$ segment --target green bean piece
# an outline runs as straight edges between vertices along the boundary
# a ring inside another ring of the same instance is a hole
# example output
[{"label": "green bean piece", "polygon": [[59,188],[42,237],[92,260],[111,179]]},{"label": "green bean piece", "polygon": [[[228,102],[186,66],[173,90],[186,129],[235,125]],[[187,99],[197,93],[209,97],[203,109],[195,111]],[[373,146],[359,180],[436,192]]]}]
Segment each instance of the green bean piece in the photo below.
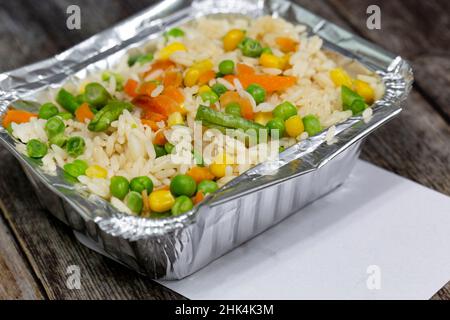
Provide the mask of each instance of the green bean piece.
[{"label": "green bean piece", "polygon": [[127,179],[125,177],[121,176],[115,176],[111,178],[110,185],[110,191],[113,196],[121,200],[123,200],[128,193],[129,191],[129,183]]},{"label": "green bean piece", "polygon": [[75,98],[77,102],[80,105],[86,102],[87,102],[86,99],[85,94],[80,94],[75,97]]},{"label": "green bean piece", "polygon": [[89,105],[94,107],[95,108],[103,108],[108,102],[111,98],[111,96],[107,90],[101,85],[101,84],[93,82],[95,83],[90,83],[86,85],[85,90],[85,94],[86,101]]},{"label": "green bean piece", "polygon": [[216,93],[219,97],[220,96],[229,90],[222,84],[218,83],[216,83],[211,87],[212,91]]},{"label": "green bean piece", "polygon": [[174,145],[168,142],[164,145],[164,148],[167,154],[172,154],[173,151],[175,147]]},{"label": "green bean piece", "polygon": [[110,101],[106,106],[99,111],[91,121],[88,126],[88,130],[95,132],[101,132],[107,130],[112,122],[117,120],[122,113],[125,109],[131,112],[133,105],[129,103],[125,102],[115,101]]},{"label": "green bean piece", "polygon": [[209,180],[202,180],[198,185],[198,191],[202,191],[202,192],[204,195],[215,192],[216,191],[219,189],[218,185],[215,181]]},{"label": "green bean piece", "polygon": [[183,30],[179,28],[175,27],[164,33],[164,35],[166,38],[167,39],[170,37],[175,37],[175,38],[179,37],[183,37],[185,34]]},{"label": "green bean piece", "polygon": [[65,89],[61,89],[58,93],[56,99],[57,103],[62,107],[69,112],[73,114],[80,105],[77,101],[76,97],[66,90]]},{"label": "green bean piece", "polygon": [[177,216],[189,211],[194,207],[193,201],[187,196],[183,195],[184,196],[177,197],[175,200],[174,204],[171,209],[171,211],[172,215]]},{"label": "green bean piece", "polygon": [[57,135],[62,134],[64,133],[65,129],[65,125],[63,121],[60,117],[56,116],[53,117],[49,119],[48,119],[46,124],[45,125],[45,130],[47,134],[48,137],[51,138]]},{"label": "green bean piece", "polygon": [[307,132],[310,137],[311,137],[321,132],[322,130],[322,128],[319,120],[316,116],[312,115],[307,115],[302,119],[304,126],[305,131]]},{"label": "green bean piece", "polygon": [[345,110],[351,110],[353,114],[355,116],[361,113],[367,108],[367,104],[365,102],[364,98],[346,86],[342,86],[341,89],[341,94],[343,106],[344,111]]},{"label": "green bean piece", "polygon": [[127,205],[130,210],[134,213],[136,214],[140,214],[142,210],[143,206],[143,200],[142,196],[138,192],[132,191],[128,194],[127,203]]},{"label": "green bean piece", "polygon": [[85,142],[83,138],[78,136],[74,136],[69,138],[66,143],[66,150],[69,155],[73,157],[77,157],[83,154],[85,150]]},{"label": "green bean piece", "polygon": [[167,155],[167,153],[164,147],[165,146],[162,146],[154,144],[155,154],[156,152],[156,158],[157,158]]},{"label": "green bean piece", "polygon": [[291,103],[287,101],[285,101],[277,106],[272,112],[274,117],[280,118],[284,120],[286,120],[293,116],[297,115],[298,111],[296,107]]},{"label": "green bean piece", "polygon": [[137,63],[142,64],[148,63],[152,61],[154,57],[152,53],[147,53],[149,54],[139,54],[131,56],[128,60],[128,65],[131,67]]},{"label": "green bean piece", "polygon": [[114,77],[116,82],[116,91],[121,91],[123,90],[124,78],[121,74],[107,71],[105,71],[102,75],[102,81],[108,82],[109,80],[110,82],[111,77]]},{"label": "green bean piece", "polygon": [[153,191],[153,182],[149,177],[145,176],[139,176],[141,177],[136,177],[131,180],[130,183],[130,189],[139,193],[140,193],[145,190],[146,190],[148,195]]},{"label": "green bean piece", "polygon": [[248,57],[252,57],[255,58],[260,56],[263,50],[261,44],[257,41],[253,39],[249,38],[245,38],[238,46],[241,50],[243,55]]},{"label": "green bean piece", "polygon": [[218,95],[213,91],[207,91],[202,93],[201,92],[200,96],[203,102],[208,103],[208,105],[211,105],[217,102],[219,99]]},{"label": "green bean piece", "polygon": [[85,175],[85,173],[88,167],[88,165],[85,161],[77,159],[70,163],[65,164],[63,168],[66,173],[75,178],[77,178],[82,175]]},{"label": "green bean piece", "polygon": [[56,135],[51,137],[49,140],[50,145],[56,145],[62,148],[66,143],[68,139],[64,134],[60,133],[61,134],[56,134]]},{"label": "green bean piece", "polygon": [[44,119],[47,120],[56,115],[59,113],[57,106],[52,103],[49,102],[44,104],[40,107],[38,116],[40,119]]},{"label": "green bean piece", "polygon": [[40,159],[44,157],[47,153],[48,151],[47,145],[40,141],[36,139],[29,140],[26,146],[27,153],[30,158],[36,159]]}]

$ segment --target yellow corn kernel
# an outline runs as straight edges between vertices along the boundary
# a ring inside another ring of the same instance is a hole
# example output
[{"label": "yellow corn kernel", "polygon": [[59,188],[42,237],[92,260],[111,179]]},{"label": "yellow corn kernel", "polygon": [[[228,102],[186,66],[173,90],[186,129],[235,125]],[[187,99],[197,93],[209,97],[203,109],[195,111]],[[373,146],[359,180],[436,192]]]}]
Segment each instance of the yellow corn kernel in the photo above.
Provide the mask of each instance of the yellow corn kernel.
[{"label": "yellow corn kernel", "polygon": [[263,67],[272,68],[279,68],[281,67],[281,63],[280,58],[272,54],[268,53],[263,53],[260,57],[259,62]]},{"label": "yellow corn kernel", "polygon": [[212,69],[213,67],[214,66],[212,61],[208,59],[194,63],[191,67],[191,68],[198,69],[200,73],[201,74]]},{"label": "yellow corn kernel", "polygon": [[197,69],[193,68],[189,68],[185,74],[184,79],[184,85],[187,87],[191,87],[197,84],[198,80],[200,76],[200,71]]},{"label": "yellow corn kernel", "polygon": [[304,126],[301,118],[297,115],[291,117],[285,121],[285,126],[287,134],[291,137],[295,138],[302,134],[304,131]]},{"label": "yellow corn kernel", "polygon": [[337,68],[330,71],[330,76],[333,82],[337,87],[346,86],[350,88],[352,87],[352,80],[351,78],[346,71],[341,68]]},{"label": "yellow corn kernel", "polygon": [[167,212],[171,209],[175,202],[175,198],[174,197],[169,190],[159,190],[152,192],[149,197],[149,204],[151,211],[159,213]]},{"label": "yellow corn kernel", "polygon": [[108,173],[106,169],[102,167],[97,165],[89,166],[85,173],[89,178],[98,178],[102,179],[106,178]]},{"label": "yellow corn kernel", "polygon": [[212,174],[217,178],[222,178],[226,176],[226,171],[227,165],[225,164],[216,164],[214,163],[210,165],[209,169]]},{"label": "yellow corn kernel", "polygon": [[259,112],[255,114],[254,120],[255,122],[264,126],[273,118],[272,112]]},{"label": "yellow corn kernel", "polygon": [[367,103],[371,104],[374,102],[375,94],[374,90],[368,83],[361,80],[355,80],[354,85],[354,87],[357,93],[364,98]]},{"label": "yellow corn kernel", "polygon": [[203,93],[212,91],[210,87],[206,85],[204,85],[200,87],[198,91],[199,94],[202,94]]},{"label": "yellow corn kernel", "polygon": [[175,112],[171,114],[170,114],[167,121],[168,126],[171,127],[176,125],[180,125],[184,124],[184,120],[183,117],[180,112]]},{"label": "yellow corn kernel", "polygon": [[184,117],[186,115],[188,111],[185,107],[184,104],[182,104],[179,106],[180,112]]},{"label": "yellow corn kernel", "polygon": [[180,42],[173,42],[165,47],[159,51],[159,59],[164,60],[165,60],[169,59],[172,54],[179,51],[185,51],[187,50],[185,46]]},{"label": "yellow corn kernel", "polygon": [[290,64],[290,62],[291,54],[286,54],[282,57],[278,59],[280,59],[280,69],[284,70],[289,68]]},{"label": "yellow corn kernel", "polygon": [[240,42],[244,39],[245,35],[245,33],[241,30],[237,29],[233,29],[228,32],[223,39],[223,44],[225,51],[230,51],[235,50]]}]

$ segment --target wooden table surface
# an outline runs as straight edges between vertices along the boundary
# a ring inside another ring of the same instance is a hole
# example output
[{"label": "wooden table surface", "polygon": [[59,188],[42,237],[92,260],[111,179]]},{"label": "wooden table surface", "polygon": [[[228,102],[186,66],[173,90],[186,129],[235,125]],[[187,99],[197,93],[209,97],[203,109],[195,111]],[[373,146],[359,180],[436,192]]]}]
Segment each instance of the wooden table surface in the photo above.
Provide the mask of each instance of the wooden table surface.
[{"label": "wooden table surface", "polygon": [[[300,4],[318,14],[410,60],[415,70],[416,83],[405,110],[399,117],[379,130],[369,138],[363,149],[362,158],[388,170],[450,196],[450,61],[450,2],[445,0],[341,0],[319,1],[297,0]],[[70,229],[54,218],[39,205],[36,197],[17,161],[4,148],[0,146],[0,299],[184,299],[180,295],[107,259],[78,243]],[[43,1],[21,0],[0,0],[0,71],[4,71],[49,57],[108,27],[134,13],[152,4],[152,0],[126,1],[114,0],[47,0]],[[65,26],[67,16],[66,9],[71,4],[79,4],[82,12],[82,30],[69,31]],[[373,3],[379,5],[382,13],[382,29],[373,31],[366,28],[366,8]],[[71,265],[80,265],[82,286],[80,290],[68,290],[66,268]],[[450,282],[436,294],[432,299],[450,299]]]}]

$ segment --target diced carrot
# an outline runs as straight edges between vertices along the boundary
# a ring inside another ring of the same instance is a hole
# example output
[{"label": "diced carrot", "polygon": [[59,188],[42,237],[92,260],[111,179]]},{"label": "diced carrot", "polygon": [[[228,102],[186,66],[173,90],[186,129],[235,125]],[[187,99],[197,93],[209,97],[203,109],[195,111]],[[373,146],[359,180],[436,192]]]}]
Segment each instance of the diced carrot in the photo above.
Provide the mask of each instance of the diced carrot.
[{"label": "diced carrot", "polygon": [[198,191],[192,200],[193,200],[193,201],[195,205],[199,203],[204,200],[204,196],[202,191]]},{"label": "diced carrot", "polygon": [[280,50],[284,52],[284,53],[296,51],[298,43],[298,42],[290,38],[286,37],[278,37],[276,40],[277,45],[279,46]]},{"label": "diced carrot", "polygon": [[198,85],[203,85],[208,84],[210,80],[214,79],[216,74],[213,70],[209,70],[207,71],[202,73],[199,78],[198,81]]},{"label": "diced carrot", "polygon": [[150,96],[152,92],[156,89],[157,86],[155,82],[154,82],[148,81],[150,82],[145,82],[139,87],[138,92],[140,94],[142,94]]},{"label": "diced carrot", "polygon": [[169,86],[180,87],[183,81],[182,75],[180,72],[170,71],[166,71],[166,72],[163,79],[163,83],[165,87]]},{"label": "diced carrot", "polygon": [[151,65],[150,69],[142,74],[143,79],[144,78],[148,75],[157,70],[165,70],[171,67],[175,66],[175,63],[169,60],[157,60]]},{"label": "diced carrot", "polygon": [[227,75],[222,78],[224,79],[230,83],[230,84],[234,86],[234,79],[238,78],[234,75],[230,75],[232,74],[228,75]]},{"label": "diced carrot", "polygon": [[132,103],[137,106],[147,111],[151,111],[167,116],[175,112],[180,112],[182,111],[178,103],[173,99],[165,95],[160,95],[156,97],[151,97],[144,95],[140,95],[133,99]]},{"label": "diced carrot", "polygon": [[197,167],[193,167],[185,174],[189,176],[190,176],[195,180],[197,184],[204,180],[210,180],[214,179],[214,175],[210,172],[208,168],[204,167],[199,167],[195,166]]},{"label": "diced carrot", "polygon": [[160,132],[159,130],[155,136],[153,143],[159,145],[163,145],[168,142],[165,136],[163,131],[161,130]]},{"label": "diced carrot", "polygon": [[228,91],[221,95],[219,100],[222,107],[226,107],[229,104],[233,102],[239,102],[240,98],[239,94],[235,91]]},{"label": "diced carrot", "polygon": [[238,77],[241,83],[244,88],[248,87],[251,84],[255,83],[260,85],[269,93],[277,91],[282,91],[292,86],[296,83],[296,78],[291,76],[286,76],[262,75],[240,74]]},{"label": "diced carrot", "polygon": [[39,117],[35,114],[22,110],[9,109],[5,115],[2,124],[4,128],[7,128],[13,122],[18,124],[23,123],[29,122],[31,118],[35,117]]},{"label": "diced carrot", "polygon": [[128,79],[124,86],[124,92],[131,97],[136,97],[137,95],[137,91],[136,91],[138,87],[138,82],[132,79]]},{"label": "diced carrot", "polygon": [[233,91],[227,91],[227,92],[223,94],[220,98],[220,103],[222,107],[226,107],[229,104],[235,102],[233,103],[238,103],[241,107],[241,115],[245,118],[249,120],[250,120],[254,119],[254,115],[253,108],[249,100],[245,98],[242,98],[237,92]]},{"label": "diced carrot", "polygon": [[83,103],[77,108],[75,112],[75,116],[78,121],[83,123],[87,120],[91,120],[93,119],[95,115],[94,114],[91,110],[88,103]]},{"label": "diced carrot", "polygon": [[250,66],[246,64],[240,63],[238,63],[237,66],[237,74],[254,74],[255,72],[255,70]]},{"label": "diced carrot", "polygon": [[142,116],[142,120],[143,119],[151,120],[156,122],[165,121],[169,118],[165,115],[148,110],[145,110]]},{"label": "diced carrot", "polygon": [[241,98],[239,102],[239,103],[241,107],[241,114],[245,119],[252,120],[254,119],[254,113],[252,105],[248,99],[242,98]]},{"label": "diced carrot", "polygon": [[181,104],[184,102],[185,98],[183,93],[178,87],[172,86],[166,86],[162,94],[171,98],[177,102],[177,103]]},{"label": "diced carrot", "polygon": [[155,121],[146,119],[141,119],[141,123],[144,125],[148,125],[152,130],[156,132],[156,131],[160,129],[156,123]]}]

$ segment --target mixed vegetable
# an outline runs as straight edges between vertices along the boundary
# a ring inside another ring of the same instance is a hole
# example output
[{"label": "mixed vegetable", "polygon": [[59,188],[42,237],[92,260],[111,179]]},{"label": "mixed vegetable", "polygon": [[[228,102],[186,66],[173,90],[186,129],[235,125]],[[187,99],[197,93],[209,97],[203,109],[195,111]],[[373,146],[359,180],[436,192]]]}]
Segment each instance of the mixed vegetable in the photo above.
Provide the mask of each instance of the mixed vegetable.
[{"label": "mixed vegetable", "polygon": [[[221,61],[215,66],[211,60],[202,60],[183,70],[169,58],[175,53],[187,50],[184,44],[176,40],[186,36],[181,28],[174,28],[163,34],[168,44],[156,53],[148,53],[131,56],[128,60],[129,67],[149,64],[149,68],[137,79],[124,79],[122,75],[108,71],[102,74],[102,82],[108,82],[113,76],[116,83],[116,90],[123,93],[127,98],[118,101],[114,92],[109,92],[101,82],[87,83],[78,95],[61,88],[56,96],[56,103],[50,102],[41,105],[37,114],[22,110],[10,109],[3,118],[3,126],[11,131],[11,125],[29,122],[33,118],[46,120],[45,129],[49,143],[34,139],[27,142],[26,149],[28,156],[34,159],[43,159],[52,144],[66,150],[67,154],[75,160],[64,165],[65,174],[75,179],[83,176],[100,179],[109,179],[110,195],[124,202],[132,213],[145,216],[177,216],[190,210],[208,195],[218,190],[217,180],[225,176],[232,161],[221,153],[210,165],[206,166],[200,153],[194,151],[193,156],[196,164],[187,171],[172,178],[169,186],[155,188],[152,180],[146,176],[138,176],[130,180],[122,176],[108,177],[108,170],[98,165],[91,165],[77,158],[85,153],[86,141],[81,136],[70,136],[66,134],[66,122],[70,119],[86,124],[90,132],[107,132],[125,110],[141,109],[141,122],[155,132],[153,144],[157,159],[173,152],[176,147],[167,141],[164,132],[171,127],[186,125],[186,111],[184,104],[183,88],[198,86],[197,94],[202,103],[197,109],[195,117],[205,127],[219,130],[224,133],[231,129],[242,132],[245,136],[258,138],[262,133],[277,140],[286,137],[296,138],[302,135],[314,136],[324,129],[316,115],[310,114],[303,117],[299,116],[299,107],[289,101],[285,101],[276,106],[272,112],[255,112],[254,106],[267,102],[268,97],[275,92],[283,92],[297,83],[297,77],[259,73],[251,66],[228,59]],[[223,38],[224,51],[240,50],[243,56],[258,59],[260,67],[284,70],[290,67],[290,56],[297,50],[299,43],[293,39],[282,37],[276,38],[277,52],[282,52],[282,56],[273,53],[275,48],[264,47],[258,40],[247,37],[244,30],[232,29]],[[357,117],[374,101],[374,90],[367,82],[352,79],[346,71],[339,68],[330,71],[330,78],[341,91],[342,107]],[[239,82],[245,94],[236,88],[232,90],[222,82],[214,81],[222,78],[233,87]],[[146,81],[146,76],[160,70],[159,78]]]}]

